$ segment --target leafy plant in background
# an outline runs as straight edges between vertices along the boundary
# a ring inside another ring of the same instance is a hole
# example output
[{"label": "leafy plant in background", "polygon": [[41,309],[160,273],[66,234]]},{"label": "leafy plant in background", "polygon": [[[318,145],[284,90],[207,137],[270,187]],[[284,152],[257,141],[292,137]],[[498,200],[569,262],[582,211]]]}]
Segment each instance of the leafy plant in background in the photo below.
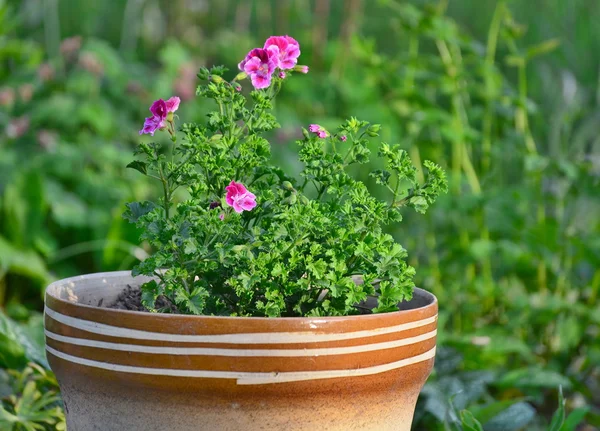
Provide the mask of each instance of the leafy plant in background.
[{"label": "leafy plant in background", "polygon": [[66,431],[66,425],[65,418],[60,398],[58,385],[52,373],[31,362],[23,371],[16,371],[12,370],[7,372],[0,371],[0,425],[4,431]]}]

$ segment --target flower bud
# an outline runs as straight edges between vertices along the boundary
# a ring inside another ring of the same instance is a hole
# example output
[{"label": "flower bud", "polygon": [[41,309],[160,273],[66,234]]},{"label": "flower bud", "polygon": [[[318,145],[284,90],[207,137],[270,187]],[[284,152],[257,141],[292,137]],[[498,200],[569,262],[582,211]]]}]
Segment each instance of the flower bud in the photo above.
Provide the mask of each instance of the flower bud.
[{"label": "flower bud", "polygon": [[174,116],[173,112],[168,112],[166,117],[168,122],[173,122]]},{"label": "flower bud", "polygon": [[285,181],[282,183],[282,187],[286,190],[290,191],[294,191],[294,188],[290,181]]},{"label": "flower bud", "polygon": [[309,200],[305,195],[301,195],[299,198],[301,204],[303,205],[307,205],[309,204]]},{"label": "flower bud", "polygon": [[381,125],[379,124],[373,124],[369,126],[368,130],[370,130],[374,132],[379,132],[380,128],[381,130]]},{"label": "flower bud", "polygon": [[296,203],[297,201],[297,195],[295,194],[291,194],[290,196],[283,200],[283,203],[286,204],[292,205]]},{"label": "flower bud", "polygon": [[309,67],[305,65],[296,65],[293,70],[302,73],[307,74],[309,71]]},{"label": "flower bud", "polygon": [[238,81],[243,80],[247,78],[247,73],[245,72],[239,72],[234,79],[234,81]]},{"label": "flower bud", "polygon": [[211,81],[215,83],[220,83],[224,82],[224,80],[221,76],[217,75],[211,75],[210,78]]}]

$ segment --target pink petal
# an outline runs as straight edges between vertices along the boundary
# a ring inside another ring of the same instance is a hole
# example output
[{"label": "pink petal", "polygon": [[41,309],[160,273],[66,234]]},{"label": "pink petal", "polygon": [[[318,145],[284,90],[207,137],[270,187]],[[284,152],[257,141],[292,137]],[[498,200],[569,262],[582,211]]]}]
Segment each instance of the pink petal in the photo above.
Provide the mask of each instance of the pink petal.
[{"label": "pink petal", "polygon": [[166,104],[167,112],[173,112],[177,111],[178,108],[180,103],[180,98],[176,96],[173,96],[166,101]]},{"label": "pink petal", "polygon": [[246,62],[244,66],[244,72],[249,73],[247,74],[252,74],[257,72],[262,64],[259,58],[255,57],[253,57]]},{"label": "pink petal", "polygon": [[239,205],[244,211],[249,211],[256,207],[256,202],[254,198],[249,196],[245,196],[239,201]]},{"label": "pink petal", "polygon": [[166,102],[162,99],[158,99],[151,105],[150,110],[152,112],[153,116],[160,118],[161,120],[165,118],[166,118],[167,112],[167,107]]},{"label": "pink petal", "polygon": [[261,89],[269,87],[271,82],[271,75],[263,76],[256,74],[252,74],[251,77],[252,85],[257,89]]}]

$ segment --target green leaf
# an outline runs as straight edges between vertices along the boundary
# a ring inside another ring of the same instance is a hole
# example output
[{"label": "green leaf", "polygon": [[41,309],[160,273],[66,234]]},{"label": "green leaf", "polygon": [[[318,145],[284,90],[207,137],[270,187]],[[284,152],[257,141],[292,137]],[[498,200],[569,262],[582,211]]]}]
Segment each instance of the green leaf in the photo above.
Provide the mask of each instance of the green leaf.
[{"label": "green leaf", "polygon": [[528,367],[530,368],[517,369],[507,373],[496,383],[500,387],[535,388],[554,388],[561,386],[565,388],[569,388],[572,386],[571,382],[568,378],[557,372],[551,370],[547,370],[535,367]]},{"label": "green leaf", "polygon": [[559,431],[564,423],[565,419],[565,400],[563,394],[562,386],[560,386],[558,393],[558,409],[554,414],[548,431]]},{"label": "green leaf", "polygon": [[136,160],[127,165],[126,167],[129,168],[134,169],[145,175],[147,175],[148,163]]},{"label": "green leaf", "polygon": [[564,423],[560,429],[560,431],[577,431],[578,427],[583,421],[590,410],[590,407],[586,406],[585,407],[581,407],[574,410],[570,413]]},{"label": "green leaf", "polygon": [[535,409],[530,404],[523,402],[519,402],[512,405],[485,423],[484,426],[485,431],[515,431],[523,428],[532,421],[536,414]]},{"label": "green leaf", "polygon": [[134,202],[126,204],[127,209],[123,215],[124,218],[130,222],[133,223],[137,222],[139,218],[147,214],[152,211],[156,208],[156,204],[152,202],[148,201],[142,202]]},{"label": "green leaf", "polygon": [[463,431],[484,431],[482,426],[479,421],[476,420],[472,413],[466,410],[462,410],[460,413],[460,417],[462,428],[463,426]]}]

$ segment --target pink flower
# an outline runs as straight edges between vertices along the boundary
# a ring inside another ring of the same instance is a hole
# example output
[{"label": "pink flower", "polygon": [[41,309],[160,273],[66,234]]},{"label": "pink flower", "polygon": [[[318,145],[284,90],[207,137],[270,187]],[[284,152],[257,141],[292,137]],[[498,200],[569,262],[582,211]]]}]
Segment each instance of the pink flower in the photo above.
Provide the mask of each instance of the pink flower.
[{"label": "pink flower", "polygon": [[270,84],[272,75],[277,65],[277,49],[276,47],[267,49],[256,48],[250,51],[242,62],[239,63],[238,67],[250,76],[253,86],[257,89],[267,88]]},{"label": "pink flower", "polygon": [[166,101],[167,112],[170,113],[177,111],[180,103],[180,98],[176,96],[173,96]]},{"label": "pink flower", "polygon": [[265,43],[264,49],[277,48],[277,67],[283,70],[293,69],[297,62],[297,59],[300,55],[300,50],[298,42],[291,37],[286,35],[287,36],[273,36],[268,38]]},{"label": "pink flower", "polygon": [[234,209],[237,213],[241,213],[243,211],[249,211],[253,209],[256,205],[256,196],[247,190],[243,184],[232,181],[226,188],[226,203]]},{"label": "pink flower", "polygon": [[311,124],[309,127],[309,131],[313,133],[316,133],[319,138],[325,138],[328,136],[328,132],[318,124]]},{"label": "pink flower", "polygon": [[6,128],[6,133],[9,138],[15,139],[20,137],[28,131],[30,123],[28,116],[22,116],[11,120]]},{"label": "pink flower", "polygon": [[347,141],[347,137],[346,135],[342,135],[339,137],[340,141],[345,142]]},{"label": "pink flower", "polygon": [[155,131],[165,126],[164,125],[161,119],[155,116],[150,117],[146,117],[143,127],[139,132],[140,135],[145,134],[149,134],[152,136],[154,136]]},{"label": "pink flower", "polygon": [[178,109],[180,102],[180,98],[176,96],[173,96],[166,101],[159,99],[153,102],[150,108],[150,110],[153,115],[145,119],[144,125],[138,134],[149,134],[153,137],[156,130],[166,127],[165,121],[169,113],[173,113]]},{"label": "pink flower", "polygon": [[167,115],[167,107],[166,102],[162,99],[158,99],[151,104],[150,111],[154,117],[159,118],[161,121],[165,119]]}]

